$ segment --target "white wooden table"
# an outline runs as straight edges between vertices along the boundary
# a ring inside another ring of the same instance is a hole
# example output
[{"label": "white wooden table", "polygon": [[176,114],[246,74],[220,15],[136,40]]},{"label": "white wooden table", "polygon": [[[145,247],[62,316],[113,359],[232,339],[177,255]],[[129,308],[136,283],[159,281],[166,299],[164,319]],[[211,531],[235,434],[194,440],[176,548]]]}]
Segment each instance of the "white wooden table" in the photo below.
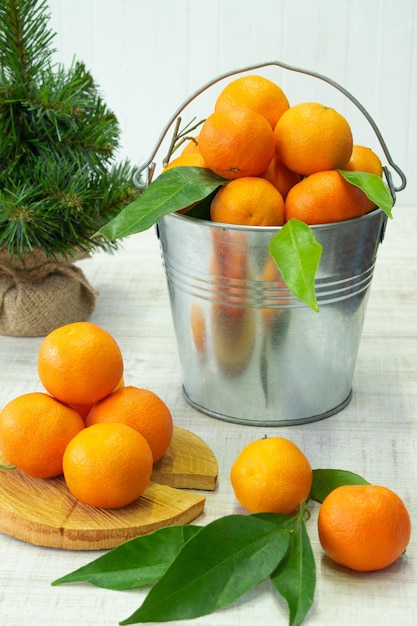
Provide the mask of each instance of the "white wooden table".
[{"label": "white wooden table", "polygon": [[[414,229],[417,229],[417,209],[395,208],[395,220],[389,222],[385,240],[380,248],[354,381],[353,399],[347,408],[326,420],[310,424],[266,429],[269,435],[276,434],[290,438],[307,454],[313,467],[343,468],[359,473],[370,481],[388,486],[403,498],[411,514],[414,530],[406,556],[385,571],[368,574],[357,574],[331,564],[323,555],[317,538],[316,523],[318,507],[313,505],[308,527],[317,563],[317,586],[314,606],[305,622],[306,626],[415,625],[417,617],[417,459],[417,254]],[[206,440],[216,454],[219,464],[219,479],[216,491],[207,494],[205,513],[197,522],[204,524],[220,516],[242,511],[235,501],[229,479],[230,468],[240,449],[250,441],[264,435],[265,428],[238,425],[216,420],[194,410],[184,400],[164,273],[157,238],[153,230],[126,239],[121,250],[113,255],[100,253],[80,264],[87,277],[100,294],[91,321],[103,326],[115,336],[124,354],[126,383],[151,388],[170,405],[176,425],[192,430]],[[48,624],[52,626],[114,626],[139,607],[145,591],[116,592],[79,584],[50,587],[53,580],[92,560],[99,553],[66,551],[34,546],[0,533],[0,623],[9,626],[33,626]],[[0,335],[0,406],[19,394],[41,389],[35,369],[40,338],[11,338]],[[289,623],[286,606],[266,582],[228,609],[190,622],[199,625],[239,626]]]}]

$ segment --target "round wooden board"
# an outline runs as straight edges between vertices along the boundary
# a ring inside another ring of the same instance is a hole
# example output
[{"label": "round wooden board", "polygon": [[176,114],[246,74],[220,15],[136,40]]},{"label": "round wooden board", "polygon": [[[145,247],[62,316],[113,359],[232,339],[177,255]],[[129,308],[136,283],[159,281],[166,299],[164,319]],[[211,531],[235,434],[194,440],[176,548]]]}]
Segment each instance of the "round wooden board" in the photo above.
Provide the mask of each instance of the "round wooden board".
[{"label": "round wooden board", "polygon": [[[212,451],[202,439],[189,431],[175,427],[172,442],[164,458],[155,465],[152,480],[141,497],[131,504],[121,509],[101,509],[82,504],[71,495],[62,476],[50,479],[35,479],[17,469],[0,471],[0,531],[27,542],[42,546],[76,550],[95,550],[112,548],[131,538],[151,532],[163,526],[188,523],[197,518],[204,510],[205,496],[181,489],[214,490],[217,478],[217,461]],[[5,464],[6,460],[0,456],[0,464]]]}]

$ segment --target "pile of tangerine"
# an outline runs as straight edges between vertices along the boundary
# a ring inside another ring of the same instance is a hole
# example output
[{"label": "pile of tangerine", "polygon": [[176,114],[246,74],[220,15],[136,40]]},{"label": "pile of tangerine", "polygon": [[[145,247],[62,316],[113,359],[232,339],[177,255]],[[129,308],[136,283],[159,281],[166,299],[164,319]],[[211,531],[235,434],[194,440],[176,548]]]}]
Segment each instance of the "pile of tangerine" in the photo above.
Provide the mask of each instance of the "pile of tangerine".
[{"label": "pile of tangerine", "polygon": [[173,430],[172,414],[162,399],[150,390],[124,384],[122,353],[115,339],[103,328],[88,322],[77,322],[57,328],[44,338],[38,353],[38,372],[40,380],[46,391],[22,394],[8,402],[0,412],[0,450],[8,462],[34,478],[50,478],[63,474],[69,490],[77,499],[86,504],[104,508],[119,508],[131,503],[143,493],[150,480],[154,463],[163,457],[171,441]]},{"label": "pile of tangerine", "polygon": [[375,207],[362,190],[348,182],[337,170],[360,171],[382,176],[383,168],[379,157],[368,147],[355,144],[349,122],[336,110],[317,102],[302,102],[291,106],[285,93],[276,83],[260,75],[245,75],[230,82],[220,93],[215,103],[214,110],[203,123],[199,135],[190,139],[180,155],[168,164],[164,170],[179,166],[191,166],[207,168],[231,182],[219,189],[211,203],[210,216],[212,221],[223,223],[256,226],[280,226],[292,217],[311,225],[345,220],[361,216]]}]

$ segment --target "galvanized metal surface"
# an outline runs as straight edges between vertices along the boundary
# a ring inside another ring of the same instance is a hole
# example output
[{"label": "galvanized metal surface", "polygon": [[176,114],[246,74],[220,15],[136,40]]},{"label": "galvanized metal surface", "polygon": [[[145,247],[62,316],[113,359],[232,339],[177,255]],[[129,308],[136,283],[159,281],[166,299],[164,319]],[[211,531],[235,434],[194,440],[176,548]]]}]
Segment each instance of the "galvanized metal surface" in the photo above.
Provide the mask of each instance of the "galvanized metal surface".
[{"label": "galvanized metal surface", "polygon": [[350,400],[354,372],[377,251],[384,232],[386,217],[381,210],[377,209],[361,218],[312,227],[317,238],[324,248],[316,278],[316,290],[320,311],[316,314],[288,291],[268,251],[268,244],[278,229],[240,227],[217,224],[176,214],[165,216],[158,224],[158,228],[183,376],[184,394],[190,404],[202,411],[217,418],[246,424],[287,425],[322,419],[342,409]]}]

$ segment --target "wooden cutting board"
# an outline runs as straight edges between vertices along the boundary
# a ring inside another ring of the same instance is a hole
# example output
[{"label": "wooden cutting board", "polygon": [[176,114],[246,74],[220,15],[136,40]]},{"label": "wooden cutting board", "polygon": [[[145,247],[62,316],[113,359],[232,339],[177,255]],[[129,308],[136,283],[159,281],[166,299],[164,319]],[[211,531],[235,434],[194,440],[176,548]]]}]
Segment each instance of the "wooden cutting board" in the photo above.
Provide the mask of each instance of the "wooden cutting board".
[{"label": "wooden cutting board", "polygon": [[[95,550],[112,548],[131,538],[151,532],[161,527],[177,524],[186,524],[197,518],[204,511],[205,496],[182,489],[215,490],[218,469],[216,458],[207,444],[195,434],[175,426],[170,447],[162,459],[155,464],[152,480],[141,497],[131,504],[121,509],[101,509],[82,504],[71,495],[65,484],[63,477],[48,479],[33,478],[18,469],[0,471],[0,531],[14,537],[36,545],[75,550]],[[6,464],[5,459],[0,455],[0,464]]]}]

